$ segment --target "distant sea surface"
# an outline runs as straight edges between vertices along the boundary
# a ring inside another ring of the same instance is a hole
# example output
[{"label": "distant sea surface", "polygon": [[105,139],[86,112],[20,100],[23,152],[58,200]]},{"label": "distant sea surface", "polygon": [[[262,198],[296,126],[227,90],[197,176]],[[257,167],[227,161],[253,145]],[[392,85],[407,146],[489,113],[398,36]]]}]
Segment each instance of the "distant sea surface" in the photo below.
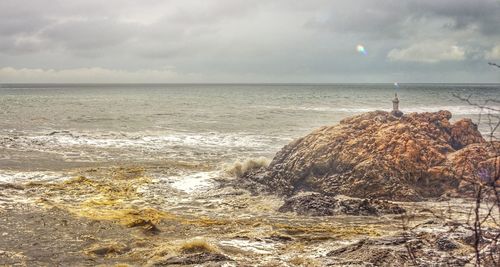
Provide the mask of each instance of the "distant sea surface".
[{"label": "distant sea surface", "polygon": [[[25,170],[48,170],[74,167],[113,164],[156,164],[160,166],[167,162],[178,164],[203,164],[219,170],[223,164],[247,158],[264,156],[270,158],[285,144],[323,125],[336,124],[343,118],[364,112],[376,110],[390,110],[395,91],[400,97],[400,109],[404,112],[431,112],[445,109],[452,112],[454,119],[469,117],[478,122],[481,110],[467,104],[452,95],[456,94],[466,97],[471,96],[471,101],[481,103],[488,99],[500,99],[500,84],[469,85],[465,84],[400,84],[398,88],[391,84],[304,84],[202,85],[91,85],[3,84],[0,88],[0,171]],[[479,129],[486,134],[488,129],[484,116]],[[500,104],[492,102],[493,107],[500,108]]]}]

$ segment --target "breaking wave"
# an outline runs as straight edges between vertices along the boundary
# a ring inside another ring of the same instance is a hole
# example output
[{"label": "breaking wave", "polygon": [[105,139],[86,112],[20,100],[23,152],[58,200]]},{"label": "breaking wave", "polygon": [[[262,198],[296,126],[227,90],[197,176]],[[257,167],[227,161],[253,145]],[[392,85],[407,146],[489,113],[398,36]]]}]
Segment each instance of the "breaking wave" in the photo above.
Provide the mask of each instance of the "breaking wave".
[{"label": "breaking wave", "polygon": [[243,161],[237,161],[231,166],[227,167],[227,172],[231,175],[237,177],[241,177],[246,173],[252,170],[254,170],[258,169],[262,167],[266,167],[270,164],[270,160],[266,158],[262,157],[258,157],[260,158],[253,158],[247,159]]},{"label": "breaking wave", "polygon": [[24,135],[19,133],[0,135],[0,147],[19,152],[33,152],[52,153],[60,155],[65,162],[93,162],[122,160],[135,162],[143,160],[147,161],[170,160],[184,160],[196,162],[203,161],[218,161],[223,158],[228,159],[256,153],[259,155],[268,151],[274,151],[289,141],[290,139],[273,136],[242,133],[218,133],[214,132],[204,133],[171,133],[167,134],[155,133],[114,133],[110,132],[98,133],[61,131],[48,133],[35,133]]}]

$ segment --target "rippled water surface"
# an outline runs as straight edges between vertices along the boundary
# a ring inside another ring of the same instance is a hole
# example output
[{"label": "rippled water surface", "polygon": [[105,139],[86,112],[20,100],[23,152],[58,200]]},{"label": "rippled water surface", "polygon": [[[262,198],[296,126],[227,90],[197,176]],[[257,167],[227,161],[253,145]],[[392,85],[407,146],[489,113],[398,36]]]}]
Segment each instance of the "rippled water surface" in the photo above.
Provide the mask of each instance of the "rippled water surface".
[{"label": "rippled water surface", "polygon": [[[402,84],[397,88],[390,84],[277,85],[42,85],[4,85],[0,89],[0,147],[3,151],[0,167],[39,168],[64,167],[65,163],[82,165],[99,162],[155,162],[169,160],[212,163],[217,164],[250,157],[262,156],[271,157],[281,146],[319,126],[334,124],[344,117],[376,109],[389,110],[394,92],[398,91],[402,110],[408,112],[437,111],[444,108],[454,113],[454,118],[469,117],[477,120],[480,110],[457,99],[453,95],[471,96],[473,101],[479,102],[489,99],[498,99],[500,85],[470,85]],[[481,130],[487,132],[486,125],[481,125]],[[30,159],[39,159],[35,165]]]}]

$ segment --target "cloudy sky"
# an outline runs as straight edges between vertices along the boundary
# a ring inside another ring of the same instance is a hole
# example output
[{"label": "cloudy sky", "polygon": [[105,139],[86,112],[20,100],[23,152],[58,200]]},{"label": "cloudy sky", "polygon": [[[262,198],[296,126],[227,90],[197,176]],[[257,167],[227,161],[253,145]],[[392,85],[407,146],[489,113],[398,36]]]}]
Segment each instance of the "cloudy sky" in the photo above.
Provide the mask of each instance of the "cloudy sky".
[{"label": "cloudy sky", "polygon": [[[352,0],[348,1],[320,0],[105,0],[0,0],[0,83],[19,82],[298,82],[500,82],[500,71],[488,65],[490,61],[500,63],[500,0]],[[362,54],[356,50],[356,45],[363,45],[368,53]]]}]

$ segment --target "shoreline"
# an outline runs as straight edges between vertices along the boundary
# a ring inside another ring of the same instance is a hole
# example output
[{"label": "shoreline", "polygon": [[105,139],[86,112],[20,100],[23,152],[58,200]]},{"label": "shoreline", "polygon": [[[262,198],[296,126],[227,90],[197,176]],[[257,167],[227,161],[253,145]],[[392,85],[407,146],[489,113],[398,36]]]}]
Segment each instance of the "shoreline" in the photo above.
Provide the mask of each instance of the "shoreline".
[{"label": "shoreline", "polygon": [[[311,266],[320,266],[333,260],[327,253],[367,238],[375,240],[382,238],[392,240],[404,232],[401,223],[401,215],[365,216],[338,215],[323,217],[300,216],[293,213],[279,213],[275,211],[283,203],[282,199],[269,195],[253,195],[243,190],[215,181],[216,186],[188,193],[174,189],[167,183],[159,183],[143,168],[125,168],[113,167],[84,169],[75,173],[76,177],[58,182],[47,182],[27,183],[18,188],[3,189],[2,194],[15,191],[33,200],[23,204],[12,202],[0,208],[4,221],[0,229],[0,234],[11,237],[18,237],[30,232],[35,235],[0,241],[0,261],[4,264],[54,264],[59,263],[91,265],[104,264],[154,265],[158,261],[186,255],[179,250],[185,240],[201,239],[216,250],[234,261],[227,261],[230,267],[242,264],[281,264],[299,261],[305,262]],[[474,203],[465,200],[452,199],[441,202],[396,202],[411,211],[413,223],[427,225],[437,229],[447,229],[446,220],[437,222],[434,214],[445,214],[450,207],[452,211],[448,216],[465,220],[464,208]],[[153,196],[146,192],[157,192]],[[325,250],[318,255],[317,250]],[[53,238],[60,235],[65,238]]]}]

